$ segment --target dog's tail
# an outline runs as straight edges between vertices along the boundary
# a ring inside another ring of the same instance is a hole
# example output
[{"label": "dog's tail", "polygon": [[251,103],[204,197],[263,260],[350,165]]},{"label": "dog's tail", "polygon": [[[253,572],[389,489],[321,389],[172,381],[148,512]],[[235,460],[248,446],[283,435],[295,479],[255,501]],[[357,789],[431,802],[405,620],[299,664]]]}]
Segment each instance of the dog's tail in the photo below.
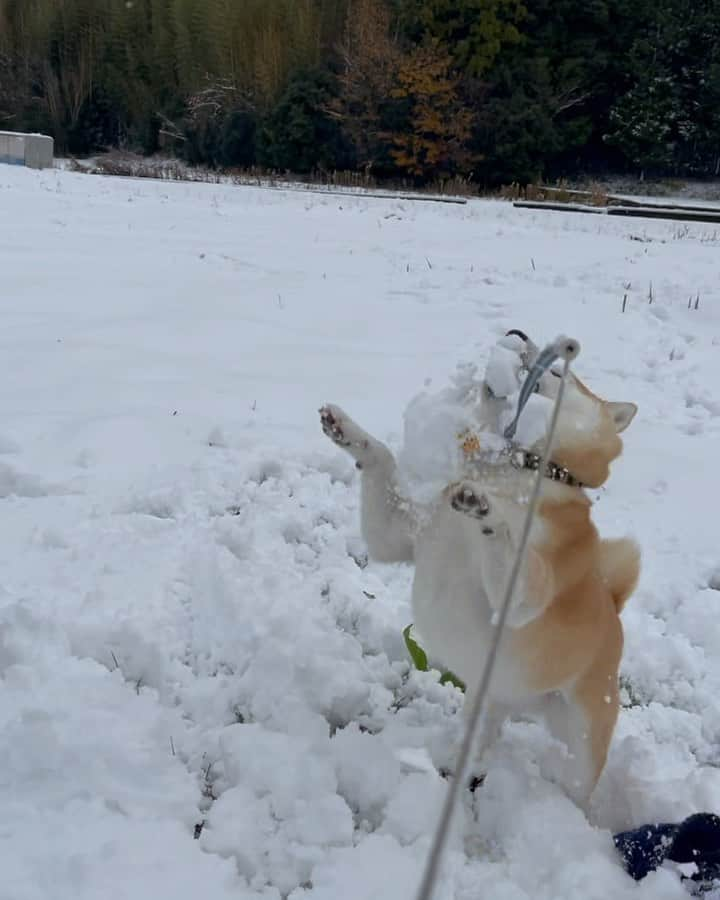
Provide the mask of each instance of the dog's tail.
[{"label": "dog's tail", "polygon": [[638,582],[640,571],[640,549],[634,541],[626,538],[601,540],[600,544],[598,564],[601,577],[610,590],[617,612],[621,612],[627,600],[633,592]]}]

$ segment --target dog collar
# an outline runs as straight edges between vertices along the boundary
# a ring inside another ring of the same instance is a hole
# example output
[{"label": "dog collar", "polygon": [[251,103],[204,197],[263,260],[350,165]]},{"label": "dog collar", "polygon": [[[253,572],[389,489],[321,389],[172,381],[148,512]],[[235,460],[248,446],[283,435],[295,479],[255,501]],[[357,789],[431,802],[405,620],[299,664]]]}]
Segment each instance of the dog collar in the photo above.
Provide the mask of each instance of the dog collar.
[{"label": "dog collar", "polygon": [[[509,457],[511,465],[516,468],[537,472],[542,461],[541,455],[516,447],[507,449],[500,455]],[[552,480],[573,487],[584,488],[583,483],[573,475],[567,468],[549,460],[545,466],[544,476]],[[467,459],[477,459],[482,453],[481,441],[477,434],[468,429],[460,433],[458,437],[462,451]]]},{"label": "dog collar", "polygon": [[[552,480],[570,486],[582,488],[584,484],[573,476],[567,468],[552,461],[548,461],[545,466],[544,476]],[[542,459],[540,455],[521,449],[511,451],[510,457],[512,465],[517,468],[535,471],[539,469]]]}]

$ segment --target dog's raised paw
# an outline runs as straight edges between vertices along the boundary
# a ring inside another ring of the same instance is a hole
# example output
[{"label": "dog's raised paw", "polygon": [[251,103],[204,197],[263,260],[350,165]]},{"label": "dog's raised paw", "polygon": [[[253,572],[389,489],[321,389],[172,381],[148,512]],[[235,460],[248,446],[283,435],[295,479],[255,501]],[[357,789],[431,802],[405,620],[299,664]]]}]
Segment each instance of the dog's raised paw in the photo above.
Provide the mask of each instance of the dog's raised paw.
[{"label": "dog's raised paw", "polygon": [[454,509],[467,515],[480,519],[484,518],[490,513],[490,505],[487,497],[483,494],[475,490],[473,486],[467,483],[461,483],[453,492],[451,496],[451,504]]},{"label": "dog's raised paw", "polygon": [[362,463],[367,461],[371,444],[371,438],[339,407],[328,403],[319,410],[323,432],[338,446],[347,450],[357,460],[358,468],[362,468]]},{"label": "dog's raised paw", "polygon": [[339,446],[346,448],[350,446],[351,442],[345,435],[343,417],[342,411],[338,407],[331,405],[325,405],[319,409],[322,430],[333,442]]}]

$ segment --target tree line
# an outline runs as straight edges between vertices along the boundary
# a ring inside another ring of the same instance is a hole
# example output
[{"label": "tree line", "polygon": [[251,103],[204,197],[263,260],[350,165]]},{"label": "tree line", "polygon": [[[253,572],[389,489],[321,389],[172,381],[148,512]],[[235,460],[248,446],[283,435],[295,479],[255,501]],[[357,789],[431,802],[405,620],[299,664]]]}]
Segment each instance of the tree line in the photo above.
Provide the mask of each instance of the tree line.
[{"label": "tree line", "polygon": [[379,178],[407,177],[420,183],[460,176],[488,185],[583,173],[618,171],[701,176],[720,174],[720,0],[0,0],[0,129],[43,131],[54,135],[59,151],[79,155],[113,147],[174,154],[192,163],[220,167],[261,167],[298,172],[356,170]]}]

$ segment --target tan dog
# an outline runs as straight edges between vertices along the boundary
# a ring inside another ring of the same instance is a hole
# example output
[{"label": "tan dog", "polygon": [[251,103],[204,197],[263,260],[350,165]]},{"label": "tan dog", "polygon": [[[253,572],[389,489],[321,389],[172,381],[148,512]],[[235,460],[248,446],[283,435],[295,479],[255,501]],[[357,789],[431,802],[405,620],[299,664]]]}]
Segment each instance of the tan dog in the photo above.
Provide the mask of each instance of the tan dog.
[{"label": "tan dog", "polygon": [[[629,425],[637,410],[633,404],[609,403],[592,394],[579,380],[570,374],[558,426],[552,465],[545,480],[539,509],[498,656],[481,743],[483,749],[493,741],[507,716],[540,705],[552,733],[569,747],[566,790],[585,809],[604,765],[618,712],[618,670],[623,642],[619,612],[634,588],[639,574],[639,551],[629,540],[601,541],[591,519],[591,505],[581,486],[598,487],[607,480],[610,464],[623,450],[619,434]],[[337,407],[327,406],[320,411],[324,431],[353,455],[362,471],[362,528],[371,555],[380,561],[414,560],[413,607],[416,626],[430,654],[462,678],[467,686],[466,710],[478,683],[520,536],[535,473],[512,463],[469,466],[467,480],[448,486],[430,510],[418,510],[400,497],[395,478],[395,460],[387,447],[363,431]]]}]

